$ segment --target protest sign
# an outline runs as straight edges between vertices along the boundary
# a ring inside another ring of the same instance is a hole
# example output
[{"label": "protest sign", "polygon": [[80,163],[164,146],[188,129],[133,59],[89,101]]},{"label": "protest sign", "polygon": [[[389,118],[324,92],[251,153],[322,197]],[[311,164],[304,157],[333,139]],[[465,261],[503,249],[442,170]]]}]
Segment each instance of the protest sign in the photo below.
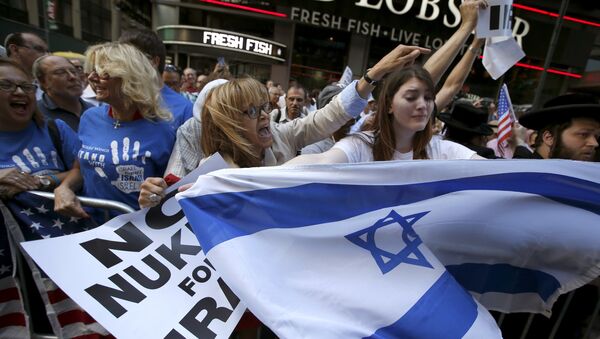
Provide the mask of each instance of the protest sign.
[{"label": "protest sign", "polygon": [[211,263],[207,260],[174,196],[179,185],[195,180],[198,176],[227,166],[221,157],[212,157],[178,184],[171,187],[162,203],[155,207],[116,217],[102,226],[88,231],[66,236],[22,243],[23,248],[55,283],[113,335],[120,338],[228,338],[244,312],[245,307],[215,271]]}]

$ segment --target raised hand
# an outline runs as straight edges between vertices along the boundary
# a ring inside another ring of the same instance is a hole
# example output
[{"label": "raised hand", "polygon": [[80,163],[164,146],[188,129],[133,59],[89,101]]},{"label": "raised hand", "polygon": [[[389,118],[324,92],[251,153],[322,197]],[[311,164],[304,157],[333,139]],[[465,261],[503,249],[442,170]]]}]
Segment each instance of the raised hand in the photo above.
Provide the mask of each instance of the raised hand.
[{"label": "raised hand", "polygon": [[481,7],[481,9],[487,8],[488,4],[487,0],[466,0],[460,5],[459,9],[461,14],[461,25],[467,26],[471,29],[475,28],[478,18],[478,11]]}]

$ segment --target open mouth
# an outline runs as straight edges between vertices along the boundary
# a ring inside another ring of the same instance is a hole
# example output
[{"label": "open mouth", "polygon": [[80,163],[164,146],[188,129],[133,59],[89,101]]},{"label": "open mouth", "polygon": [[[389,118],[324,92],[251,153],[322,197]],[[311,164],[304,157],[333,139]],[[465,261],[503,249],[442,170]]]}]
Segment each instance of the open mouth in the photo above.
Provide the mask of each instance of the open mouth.
[{"label": "open mouth", "polygon": [[258,130],[258,136],[261,138],[271,138],[272,136],[269,126],[267,126]]},{"label": "open mouth", "polygon": [[28,105],[27,101],[24,101],[16,100],[11,102],[10,101],[10,106],[16,113],[21,114],[26,114],[27,112],[27,107]]}]

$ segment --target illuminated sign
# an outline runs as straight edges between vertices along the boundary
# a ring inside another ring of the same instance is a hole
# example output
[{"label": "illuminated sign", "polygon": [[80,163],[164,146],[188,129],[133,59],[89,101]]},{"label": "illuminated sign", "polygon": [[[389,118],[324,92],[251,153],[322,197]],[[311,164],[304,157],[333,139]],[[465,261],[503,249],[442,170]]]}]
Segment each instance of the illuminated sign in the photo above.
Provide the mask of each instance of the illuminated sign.
[{"label": "illuminated sign", "polygon": [[239,52],[250,55],[267,58],[274,61],[285,62],[286,50],[286,46],[276,42],[258,37],[222,30],[193,26],[170,25],[158,27],[157,31],[165,44],[171,44],[189,46],[196,46],[202,48],[214,48],[232,52]]}]

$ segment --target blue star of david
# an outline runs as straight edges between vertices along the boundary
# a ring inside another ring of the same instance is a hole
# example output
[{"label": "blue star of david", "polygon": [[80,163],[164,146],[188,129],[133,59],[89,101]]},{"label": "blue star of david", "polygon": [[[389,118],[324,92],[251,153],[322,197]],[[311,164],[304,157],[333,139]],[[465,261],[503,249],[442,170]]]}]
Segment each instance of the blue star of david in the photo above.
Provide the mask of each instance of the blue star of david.
[{"label": "blue star of david", "polygon": [[[429,211],[415,214],[404,217],[392,210],[387,216],[377,221],[371,226],[345,236],[351,242],[371,252],[373,258],[384,275],[402,263],[420,266],[429,268],[433,268],[418,247],[422,242],[412,227],[414,223],[427,214]],[[379,228],[390,225],[395,224],[402,228],[402,237],[405,247],[394,253],[378,248],[375,242],[375,234]]]}]

